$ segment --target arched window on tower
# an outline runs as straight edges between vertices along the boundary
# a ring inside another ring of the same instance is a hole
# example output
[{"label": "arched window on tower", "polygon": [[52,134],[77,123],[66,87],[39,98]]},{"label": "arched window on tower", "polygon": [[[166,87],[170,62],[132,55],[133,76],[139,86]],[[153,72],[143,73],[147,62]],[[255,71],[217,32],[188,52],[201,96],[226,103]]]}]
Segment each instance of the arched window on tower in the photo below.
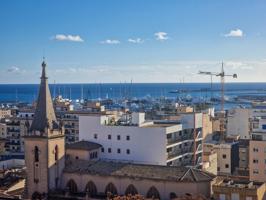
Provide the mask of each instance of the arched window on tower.
[{"label": "arched window on tower", "polygon": [[34,152],[34,160],[35,162],[39,162],[39,148],[36,146],[35,145]]},{"label": "arched window on tower", "polygon": [[55,151],[54,153],[55,157],[55,161],[59,160],[58,159],[58,146],[56,144],[55,148],[54,152]]}]

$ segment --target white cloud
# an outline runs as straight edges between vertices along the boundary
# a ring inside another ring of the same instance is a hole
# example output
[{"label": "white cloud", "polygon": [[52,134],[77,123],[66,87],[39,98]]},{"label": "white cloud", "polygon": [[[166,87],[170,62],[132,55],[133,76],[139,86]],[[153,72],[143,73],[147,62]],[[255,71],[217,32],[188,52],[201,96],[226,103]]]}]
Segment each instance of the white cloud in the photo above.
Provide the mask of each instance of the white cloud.
[{"label": "white cloud", "polygon": [[227,37],[243,37],[244,35],[243,31],[240,29],[234,29],[236,30],[232,30],[228,33],[223,36]]},{"label": "white cloud", "polygon": [[169,38],[167,35],[169,34],[165,32],[158,32],[154,34],[156,38],[156,40],[162,41],[170,39]]},{"label": "white cloud", "polygon": [[20,73],[21,72],[20,68],[13,66],[9,68],[8,67],[7,72],[12,73]]},{"label": "white cloud", "polygon": [[54,36],[53,39],[59,41],[65,41],[80,42],[84,42],[84,40],[78,35],[70,35],[58,34]]},{"label": "white cloud", "polygon": [[130,38],[129,37],[128,42],[132,43],[139,44],[144,42],[145,41],[140,38],[138,38],[132,39],[134,38]]},{"label": "white cloud", "polygon": [[253,70],[254,68],[249,62],[233,61],[227,61],[229,62],[225,62],[225,65],[230,67],[234,70]]},{"label": "white cloud", "polygon": [[114,38],[114,40],[110,39],[106,39],[106,40],[100,42],[100,43],[105,44],[120,44],[120,41],[119,40],[115,40]]}]

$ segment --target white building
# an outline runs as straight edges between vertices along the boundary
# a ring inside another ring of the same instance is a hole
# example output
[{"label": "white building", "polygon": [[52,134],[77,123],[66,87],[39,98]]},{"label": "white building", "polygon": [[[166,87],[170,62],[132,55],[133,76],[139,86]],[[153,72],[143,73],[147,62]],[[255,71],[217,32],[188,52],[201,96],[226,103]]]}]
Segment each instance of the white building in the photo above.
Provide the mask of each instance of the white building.
[{"label": "white building", "polygon": [[227,135],[230,136],[234,136],[239,135],[241,140],[242,139],[250,139],[252,131],[257,128],[256,126],[259,119],[265,117],[266,115],[266,111],[265,102],[263,103],[254,103],[252,108],[238,108],[230,110],[227,117]]},{"label": "white building", "polygon": [[251,109],[247,109],[237,108],[236,109],[230,110],[228,114],[227,120],[227,134],[228,136],[232,136],[239,135],[241,139],[250,139],[250,119],[252,114],[252,110]]},{"label": "white building", "polygon": [[201,164],[202,150],[202,113],[196,113],[184,114],[179,122],[175,121],[145,121],[145,113],[134,113],[131,115],[127,114],[127,115],[116,116],[112,115],[89,115],[79,116],[80,140],[85,140],[97,143],[103,146],[101,156],[104,159],[118,160],[122,161],[147,164],[164,165],[196,165]]}]

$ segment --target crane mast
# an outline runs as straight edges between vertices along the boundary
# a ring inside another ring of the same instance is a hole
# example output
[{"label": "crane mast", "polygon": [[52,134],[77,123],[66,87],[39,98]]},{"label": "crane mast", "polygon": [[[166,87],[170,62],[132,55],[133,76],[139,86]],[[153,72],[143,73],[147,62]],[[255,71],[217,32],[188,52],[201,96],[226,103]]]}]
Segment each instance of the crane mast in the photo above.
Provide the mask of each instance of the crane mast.
[{"label": "crane mast", "polygon": [[[207,75],[211,76],[211,88],[212,86],[212,76],[215,76],[220,77],[221,85],[221,108],[220,125],[220,131],[221,135],[220,139],[225,139],[225,113],[224,104],[225,100],[224,96],[225,88],[225,76],[236,78],[237,78],[237,74],[225,74],[224,69],[224,63],[222,62],[221,72],[217,73],[215,72],[203,71],[199,71],[199,74],[202,75]],[[211,89],[212,91],[212,88]]]}]

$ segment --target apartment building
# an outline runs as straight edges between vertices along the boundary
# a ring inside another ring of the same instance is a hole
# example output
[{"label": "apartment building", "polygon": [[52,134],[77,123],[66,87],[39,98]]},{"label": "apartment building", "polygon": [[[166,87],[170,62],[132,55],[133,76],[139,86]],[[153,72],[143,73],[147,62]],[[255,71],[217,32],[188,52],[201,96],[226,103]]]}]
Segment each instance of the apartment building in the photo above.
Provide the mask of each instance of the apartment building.
[{"label": "apartment building", "polygon": [[4,118],[8,118],[11,117],[11,109],[4,108],[0,108],[0,119]]},{"label": "apartment building", "polygon": [[255,181],[266,181],[266,117],[261,116],[263,117],[254,117],[253,122],[252,140],[250,141],[249,152],[249,158],[250,176],[250,180]]},{"label": "apartment building", "polygon": [[145,121],[145,113],[137,113],[127,114],[125,113],[121,115],[103,115],[97,114],[84,116],[80,114],[79,118],[80,140],[85,140],[97,143],[103,146],[101,154],[103,159],[116,160],[138,163],[149,164],[174,166],[189,165],[193,165],[200,166],[202,163],[202,113],[188,113],[183,115],[179,121],[160,120],[154,121]]},{"label": "apartment building", "polygon": [[217,171],[218,175],[229,175],[234,173],[235,171],[239,166],[239,142],[234,142],[236,141],[230,142],[226,142],[220,143],[216,141],[209,141],[206,143],[204,143],[204,154],[211,154],[212,152],[216,152],[217,154]]},{"label": "apartment building", "polygon": [[265,194],[266,190],[265,183],[261,182],[255,182],[244,179],[234,179],[228,178],[226,179],[222,179],[215,181],[217,182],[212,185],[213,195],[214,199],[225,200],[264,200],[265,198]]},{"label": "apartment building", "polygon": [[86,112],[69,111],[65,111],[67,112],[56,112],[56,116],[58,120],[59,120],[63,123],[65,132],[65,139],[66,143],[71,143],[79,141],[79,119],[78,117],[80,113],[86,114],[84,113]]},{"label": "apartment building", "polygon": [[21,152],[21,145],[20,128],[20,121],[14,118],[10,118],[5,120],[4,123],[6,126],[6,140],[7,138],[6,147],[6,151],[12,153],[16,154],[17,153]]}]

